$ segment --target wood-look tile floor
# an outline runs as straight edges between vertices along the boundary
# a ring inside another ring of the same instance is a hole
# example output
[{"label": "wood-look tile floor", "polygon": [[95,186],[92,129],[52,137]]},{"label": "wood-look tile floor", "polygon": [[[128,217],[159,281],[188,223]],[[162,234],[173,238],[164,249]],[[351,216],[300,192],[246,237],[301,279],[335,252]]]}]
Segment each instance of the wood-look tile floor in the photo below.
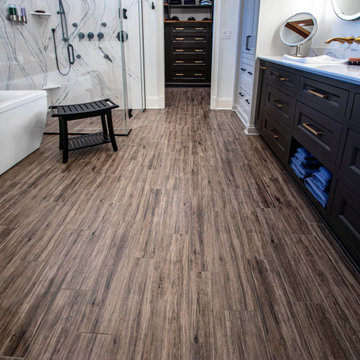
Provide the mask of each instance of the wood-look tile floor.
[{"label": "wood-look tile floor", "polygon": [[[247,137],[237,116],[229,111],[209,111],[209,90],[203,89],[167,89],[168,107],[164,110],[149,110],[135,117],[131,136],[117,139],[119,151],[115,154],[109,145],[69,153],[69,163],[62,165],[57,136],[44,136],[41,148],[0,177],[0,359],[64,359],[68,360],[167,359],[360,359],[360,278],[319,219],[312,211],[260,137]],[[78,128],[93,127],[97,122],[81,123]]]}]

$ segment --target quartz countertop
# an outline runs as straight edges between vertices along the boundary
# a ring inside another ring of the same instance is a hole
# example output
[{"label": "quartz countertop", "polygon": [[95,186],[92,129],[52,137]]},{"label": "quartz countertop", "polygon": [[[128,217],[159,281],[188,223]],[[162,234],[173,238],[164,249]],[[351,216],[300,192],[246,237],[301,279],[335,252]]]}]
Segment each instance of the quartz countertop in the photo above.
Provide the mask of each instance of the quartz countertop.
[{"label": "quartz countertop", "polygon": [[336,64],[316,64],[300,63],[286,60],[281,56],[260,56],[259,59],[290,67],[297,69],[306,71],[331,78],[344,81],[358,85],[360,85],[360,66],[356,65]]}]

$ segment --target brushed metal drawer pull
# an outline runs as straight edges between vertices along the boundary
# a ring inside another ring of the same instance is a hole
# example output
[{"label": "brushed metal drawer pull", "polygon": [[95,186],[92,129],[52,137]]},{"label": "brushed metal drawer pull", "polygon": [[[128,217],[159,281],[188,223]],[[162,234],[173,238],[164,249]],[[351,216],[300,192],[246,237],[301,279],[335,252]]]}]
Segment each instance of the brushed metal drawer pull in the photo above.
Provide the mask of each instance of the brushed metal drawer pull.
[{"label": "brushed metal drawer pull", "polygon": [[261,70],[265,70],[268,68],[265,66],[259,66],[259,69]]},{"label": "brushed metal drawer pull", "polygon": [[200,73],[195,73],[194,76],[202,76],[204,74]]},{"label": "brushed metal drawer pull", "polygon": [[310,126],[311,124],[306,123],[302,123],[302,126],[312,133],[312,134],[316,136],[320,136],[324,133],[320,131],[318,131],[314,129]]},{"label": "brushed metal drawer pull", "polygon": [[201,49],[195,49],[195,52],[203,52],[203,50]]},{"label": "brushed metal drawer pull", "polygon": [[184,38],[182,37],[180,38],[176,38],[176,40],[184,40]]},{"label": "brushed metal drawer pull", "polygon": [[178,61],[180,60],[176,61],[176,63],[184,63],[184,61]]},{"label": "brushed metal drawer pull", "polygon": [[314,95],[323,99],[328,99],[329,97],[330,96],[326,94],[322,94],[314,90],[310,89],[308,89],[308,91],[309,93]]},{"label": "brushed metal drawer pull", "polygon": [[204,27],[196,27],[195,30],[204,30]]},{"label": "brushed metal drawer pull", "polygon": [[176,76],[184,76],[184,74],[182,73],[176,73]]},{"label": "brushed metal drawer pull", "polygon": [[282,102],[281,104],[279,100],[272,100],[272,103],[278,108],[282,108],[283,106]]},{"label": "brushed metal drawer pull", "polygon": [[184,52],[184,50],[182,49],[176,49],[176,52]]},{"label": "brushed metal drawer pull", "polygon": [[204,40],[204,38],[202,37],[198,37],[194,39],[199,41],[200,40]]},{"label": "brushed metal drawer pull", "polygon": [[274,75],[278,80],[283,81],[287,81],[287,78],[279,74],[280,73],[273,72]]},{"label": "brushed metal drawer pull", "polygon": [[179,30],[184,30],[184,27],[177,27],[174,29]]},{"label": "brushed metal drawer pull", "polygon": [[197,61],[194,62],[196,63],[204,63],[204,61],[197,60]]},{"label": "brushed metal drawer pull", "polygon": [[274,129],[270,129],[269,132],[271,133],[272,137],[276,139],[280,138],[280,134]]}]

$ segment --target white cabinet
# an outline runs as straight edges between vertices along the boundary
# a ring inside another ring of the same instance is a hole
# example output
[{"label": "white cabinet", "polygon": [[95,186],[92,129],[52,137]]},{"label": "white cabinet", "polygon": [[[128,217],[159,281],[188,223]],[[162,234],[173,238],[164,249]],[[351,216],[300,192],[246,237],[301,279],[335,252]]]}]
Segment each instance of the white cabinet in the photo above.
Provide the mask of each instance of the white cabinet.
[{"label": "white cabinet", "polygon": [[252,113],[253,86],[255,79],[255,62],[256,40],[260,0],[244,0],[244,4],[242,14],[241,13],[242,23],[241,32],[239,38],[241,39],[239,65],[238,74],[237,93],[234,106],[235,110],[247,129],[250,122],[251,113]]},{"label": "white cabinet", "polygon": [[242,16],[242,27],[241,42],[242,40],[241,48],[241,52],[250,54],[255,55],[256,42],[256,38],[258,25],[258,17],[260,0],[244,0],[244,4]]}]

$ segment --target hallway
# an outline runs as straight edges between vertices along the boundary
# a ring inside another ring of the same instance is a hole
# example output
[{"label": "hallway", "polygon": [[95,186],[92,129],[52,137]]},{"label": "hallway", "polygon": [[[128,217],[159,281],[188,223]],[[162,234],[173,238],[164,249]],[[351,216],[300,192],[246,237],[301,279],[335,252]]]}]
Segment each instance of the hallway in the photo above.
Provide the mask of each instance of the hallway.
[{"label": "hallway", "polygon": [[[235,112],[209,110],[210,89],[189,89],[167,88],[167,109],[135,114],[130,137],[117,137],[119,151],[114,153],[110,145],[72,152],[66,165],[62,165],[57,136],[45,136],[41,148],[0,177],[0,360],[12,358],[81,360],[148,359],[356,359],[360,353],[360,278],[317,216],[307,204],[289,177],[260,137],[246,136]],[[78,128],[92,127],[91,121],[82,123]]]}]

